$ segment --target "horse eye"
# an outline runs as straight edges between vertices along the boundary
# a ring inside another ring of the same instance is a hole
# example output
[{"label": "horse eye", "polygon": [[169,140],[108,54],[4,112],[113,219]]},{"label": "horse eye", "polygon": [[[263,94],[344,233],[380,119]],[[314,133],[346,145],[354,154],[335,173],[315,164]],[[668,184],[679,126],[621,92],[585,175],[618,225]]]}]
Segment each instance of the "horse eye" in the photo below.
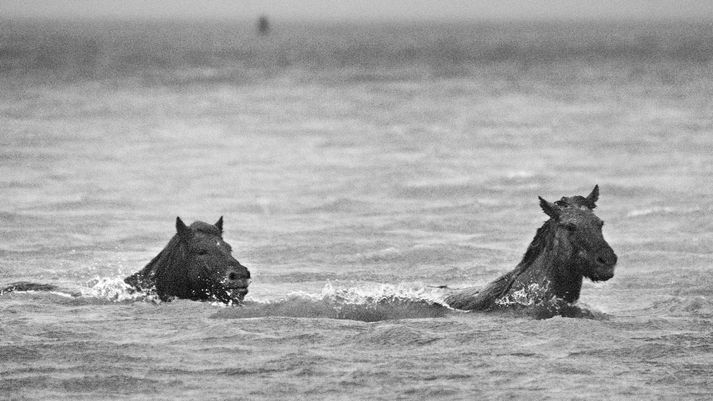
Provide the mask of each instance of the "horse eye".
[{"label": "horse eye", "polygon": [[565,224],[564,227],[566,229],[569,231],[576,231],[577,229],[576,225],[572,224]]},{"label": "horse eye", "polygon": [[199,255],[204,255],[208,254],[208,251],[205,249],[200,249],[195,252]]}]

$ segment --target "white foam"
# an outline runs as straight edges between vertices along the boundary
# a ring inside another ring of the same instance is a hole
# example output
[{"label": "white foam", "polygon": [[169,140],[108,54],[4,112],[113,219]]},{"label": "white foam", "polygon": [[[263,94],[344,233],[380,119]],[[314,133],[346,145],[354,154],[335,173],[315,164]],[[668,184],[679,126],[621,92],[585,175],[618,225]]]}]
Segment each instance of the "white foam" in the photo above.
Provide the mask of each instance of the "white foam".
[{"label": "white foam", "polygon": [[633,210],[627,213],[627,217],[636,217],[652,215],[657,214],[684,214],[696,212],[700,210],[699,208],[682,208],[663,206],[655,206],[653,207]]},{"label": "white foam", "polygon": [[320,296],[322,300],[348,304],[368,304],[378,302],[382,300],[395,298],[400,299],[421,300],[433,303],[441,303],[442,295],[432,288],[427,287],[421,283],[400,283],[395,285],[389,284],[365,284],[357,286],[352,286],[344,288],[335,288],[329,281],[322,289]]},{"label": "white foam", "polygon": [[[75,295],[74,294],[58,291],[51,291],[48,293],[66,298],[74,298]],[[34,291],[26,291],[29,292],[36,292]]]},{"label": "white foam", "polygon": [[292,299],[298,299],[315,302],[326,302],[331,304],[352,305],[361,305],[374,304],[384,300],[390,300],[397,299],[402,300],[425,301],[431,303],[443,304],[443,290],[426,286],[421,283],[400,283],[395,285],[391,284],[371,283],[362,283],[345,287],[337,287],[332,283],[328,281],[322,288],[319,293],[300,291],[291,291],[279,299],[260,299],[248,296],[246,300],[259,303],[267,303],[282,302]]},{"label": "white foam", "polygon": [[506,178],[511,179],[520,179],[531,178],[535,176],[535,173],[533,172],[521,170],[517,170],[515,171],[510,171],[505,174]]},{"label": "white foam", "polygon": [[148,294],[141,291],[137,291],[132,287],[124,282],[123,278],[119,277],[96,277],[86,283],[87,287],[82,289],[81,293],[83,297],[88,297],[108,300],[115,302],[133,301],[144,300],[154,302],[159,302],[158,297],[153,294]]},{"label": "white foam", "polygon": [[497,305],[506,306],[518,305],[525,306],[534,306],[549,300],[548,294],[550,293],[549,288],[549,283],[541,286],[537,283],[533,283],[528,286],[512,292],[501,298],[496,301]]}]

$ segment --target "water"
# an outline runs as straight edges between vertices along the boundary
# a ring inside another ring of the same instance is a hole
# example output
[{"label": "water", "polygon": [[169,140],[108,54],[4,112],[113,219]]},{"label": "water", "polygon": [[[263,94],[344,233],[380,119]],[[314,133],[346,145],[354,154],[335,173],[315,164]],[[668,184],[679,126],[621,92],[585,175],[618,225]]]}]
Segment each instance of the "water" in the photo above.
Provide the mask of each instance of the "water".
[{"label": "water", "polygon": [[[60,291],[0,295],[0,399],[511,399],[709,399],[713,390],[713,278],[713,196],[710,178],[713,172],[713,28],[704,24],[558,24],[274,25],[273,36],[258,38],[251,23],[67,22],[2,22],[0,43],[0,285],[22,280],[56,284]],[[585,283],[580,301],[595,317],[538,319],[519,315],[450,312],[439,305],[446,289],[482,285],[515,266],[544,218],[536,199],[588,193],[597,182],[602,189],[597,213],[606,223],[604,235],[620,257],[615,277],[606,283]],[[169,303],[127,293],[120,279],[142,268],[171,239],[177,214],[187,221],[225,219],[225,237],[254,279],[244,307],[177,300]]]}]

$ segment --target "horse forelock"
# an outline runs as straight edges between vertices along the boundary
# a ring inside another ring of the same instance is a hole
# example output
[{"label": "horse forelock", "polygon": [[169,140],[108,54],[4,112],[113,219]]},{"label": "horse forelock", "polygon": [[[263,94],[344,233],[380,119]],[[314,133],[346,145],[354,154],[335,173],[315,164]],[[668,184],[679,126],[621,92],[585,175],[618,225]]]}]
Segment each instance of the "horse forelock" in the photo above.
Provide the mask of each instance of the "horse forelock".
[{"label": "horse forelock", "polygon": [[214,225],[210,224],[201,221],[197,221],[191,224],[190,229],[195,232],[200,232],[212,235],[221,236],[222,234],[220,229]]},{"label": "horse forelock", "polygon": [[555,202],[557,204],[561,206],[570,206],[585,210],[585,209],[592,210],[596,208],[596,204],[587,198],[579,195],[568,197],[562,197],[559,201]]}]

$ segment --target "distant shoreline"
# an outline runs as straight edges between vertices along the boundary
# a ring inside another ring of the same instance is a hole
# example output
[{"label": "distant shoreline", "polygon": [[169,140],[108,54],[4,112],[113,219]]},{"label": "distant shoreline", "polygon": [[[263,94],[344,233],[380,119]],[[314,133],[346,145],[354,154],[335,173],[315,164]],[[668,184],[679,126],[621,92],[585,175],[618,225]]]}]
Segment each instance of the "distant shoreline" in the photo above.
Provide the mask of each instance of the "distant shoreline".
[{"label": "distant shoreline", "polygon": [[[381,25],[407,26],[450,25],[580,25],[584,26],[593,25],[622,25],[622,26],[647,24],[656,25],[684,24],[697,25],[710,25],[713,30],[713,18],[699,17],[668,17],[648,18],[616,17],[588,18],[584,17],[576,18],[449,18],[442,19],[434,18],[370,18],[366,19],[352,18],[282,18],[278,17],[269,17],[277,25],[297,26],[302,25],[337,26],[358,26]],[[0,17],[0,23],[141,23],[214,24],[247,24],[253,27],[259,15],[254,18],[232,17],[201,17],[179,16],[162,17],[154,16],[96,16],[92,17],[62,16],[52,17],[48,16],[6,15]]]}]

